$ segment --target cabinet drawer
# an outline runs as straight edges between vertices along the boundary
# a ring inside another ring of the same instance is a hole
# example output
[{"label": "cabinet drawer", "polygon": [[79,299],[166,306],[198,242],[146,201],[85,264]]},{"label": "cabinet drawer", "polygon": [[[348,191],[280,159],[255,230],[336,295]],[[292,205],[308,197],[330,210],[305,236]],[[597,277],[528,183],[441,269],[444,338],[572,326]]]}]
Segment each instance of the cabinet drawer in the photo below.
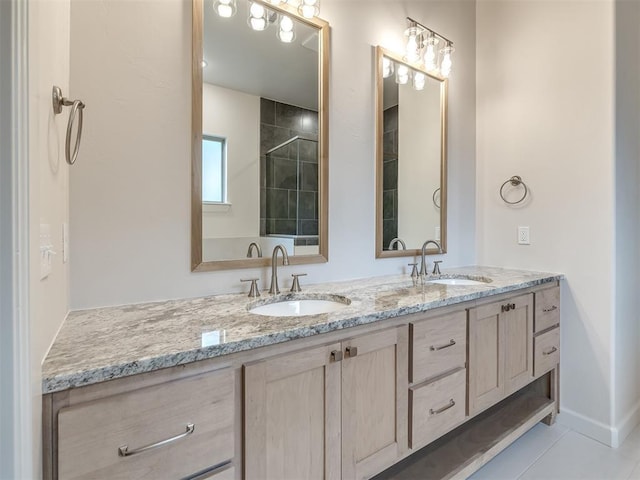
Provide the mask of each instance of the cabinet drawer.
[{"label": "cabinet drawer", "polygon": [[464,420],[465,416],[466,382],[466,369],[461,369],[452,374],[430,383],[420,386],[411,388],[409,392],[409,444],[412,449],[420,448],[448,432]]},{"label": "cabinet drawer", "polygon": [[534,376],[538,377],[543,374],[552,369],[560,362],[560,329],[558,327],[534,338]]},{"label": "cabinet drawer", "polygon": [[539,332],[556,325],[560,323],[560,287],[555,287],[544,290],[535,293],[535,311],[534,332]]},{"label": "cabinet drawer", "polygon": [[58,476],[61,480],[87,478],[136,479],[182,478],[232,459],[234,455],[234,372],[230,368],[215,372],[210,372],[61,409],[58,415]]},{"label": "cabinet drawer", "polygon": [[410,382],[415,383],[438,376],[457,367],[465,367],[466,359],[466,311],[461,311],[450,314],[410,324],[410,373],[409,378]]}]

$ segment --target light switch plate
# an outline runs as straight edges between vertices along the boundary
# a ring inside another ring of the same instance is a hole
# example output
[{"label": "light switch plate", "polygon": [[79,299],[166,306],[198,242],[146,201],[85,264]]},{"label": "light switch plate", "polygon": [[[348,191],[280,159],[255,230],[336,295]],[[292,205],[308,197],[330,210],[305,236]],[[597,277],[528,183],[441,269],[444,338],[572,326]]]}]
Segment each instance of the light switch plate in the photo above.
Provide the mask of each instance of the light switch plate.
[{"label": "light switch plate", "polygon": [[67,263],[69,255],[69,226],[67,222],[63,223],[63,234],[62,243],[63,263]]},{"label": "light switch plate", "polygon": [[40,230],[39,252],[40,258],[40,279],[42,280],[48,277],[52,270],[52,260],[53,250],[51,238],[51,232],[50,225],[46,223],[40,223]]}]

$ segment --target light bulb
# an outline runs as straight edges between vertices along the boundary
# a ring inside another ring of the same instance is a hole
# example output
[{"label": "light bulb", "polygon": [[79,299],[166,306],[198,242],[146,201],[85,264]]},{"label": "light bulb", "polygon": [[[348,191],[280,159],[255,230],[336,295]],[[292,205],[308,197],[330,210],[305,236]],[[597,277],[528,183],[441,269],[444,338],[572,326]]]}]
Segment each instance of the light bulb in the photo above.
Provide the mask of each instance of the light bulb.
[{"label": "light bulb", "polygon": [[451,55],[454,51],[453,47],[449,44],[444,48],[440,52],[444,55],[441,64],[441,75],[445,78],[449,76],[451,71],[452,65]]},{"label": "light bulb", "polygon": [[392,61],[388,58],[387,57],[383,57],[383,78],[387,78],[391,76],[394,72],[394,65]]},{"label": "light bulb", "polygon": [[416,62],[419,58],[419,46],[418,37],[420,33],[417,27],[410,27],[405,31],[405,35],[408,37],[406,47],[406,52],[405,59],[410,62]]},{"label": "light bulb", "polygon": [[265,8],[260,4],[253,2],[250,5],[250,16],[248,20],[248,24],[252,29],[257,31],[261,31],[266,29],[268,25]]},{"label": "light bulb", "polygon": [[295,37],[295,35],[293,31],[285,31],[279,30],[277,35],[280,40],[284,43],[292,43]]},{"label": "light bulb", "polygon": [[250,15],[255,18],[262,17],[264,16],[265,12],[265,8],[260,4],[256,3],[252,3],[250,7]]},{"label": "light bulb", "polygon": [[298,7],[298,11],[303,17],[308,18],[312,18],[319,14],[319,0],[302,0]]},{"label": "light bulb", "polygon": [[280,28],[282,31],[289,32],[293,31],[294,26],[293,22],[291,18],[283,15],[280,20]]},{"label": "light bulb", "polygon": [[424,89],[426,81],[426,75],[420,72],[415,72],[413,78],[413,85],[414,89],[419,91]]},{"label": "light bulb", "polygon": [[221,17],[225,18],[229,18],[233,16],[236,12],[236,4],[235,0],[214,0],[213,5],[214,11]]},{"label": "light bulb", "polygon": [[265,30],[267,26],[267,22],[265,18],[261,17],[259,18],[251,17],[249,20],[249,24],[253,30],[260,31]]},{"label": "light bulb", "polygon": [[203,68],[207,67],[208,63],[206,62],[208,61],[202,60],[201,64],[202,68]]},{"label": "light bulb", "polygon": [[410,72],[408,67],[404,65],[399,65],[396,72],[396,81],[397,83],[402,85],[407,84],[409,80]]}]

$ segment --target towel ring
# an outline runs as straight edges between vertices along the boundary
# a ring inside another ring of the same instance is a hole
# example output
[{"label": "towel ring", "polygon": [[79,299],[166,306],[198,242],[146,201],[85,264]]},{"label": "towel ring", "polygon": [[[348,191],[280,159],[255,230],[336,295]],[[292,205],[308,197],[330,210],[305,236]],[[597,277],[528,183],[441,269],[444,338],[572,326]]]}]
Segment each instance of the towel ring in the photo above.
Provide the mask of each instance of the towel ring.
[{"label": "towel ring", "polygon": [[440,205],[436,199],[439,192],[440,192],[441,188],[439,187],[435,190],[434,191],[432,197],[433,202],[435,206],[435,207],[440,208]]},{"label": "towel ring", "polygon": [[[500,189],[500,195],[502,199],[505,203],[513,205],[521,203],[527,197],[528,193],[528,187],[524,182],[521,177],[516,175],[512,177],[503,183]],[[510,201],[505,198],[504,193],[504,189],[507,184],[510,184],[515,187],[522,185],[524,188],[524,192],[522,196],[519,200],[515,201]]]},{"label": "towel ring", "polygon": [[[83,111],[86,105],[80,100],[71,101],[63,97],[61,89],[55,85],[52,90],[52,99],[54,114],[61,114],[63,106],[72,106],[67,127],[65,147],[65,152],[66,160],[69,165],[73,165],[76,161],[78,154],[82,135],[83,117]],[[77,130],[73,151],[71,149],[71,141],[73,126],[77,116],[78,123]]]}]

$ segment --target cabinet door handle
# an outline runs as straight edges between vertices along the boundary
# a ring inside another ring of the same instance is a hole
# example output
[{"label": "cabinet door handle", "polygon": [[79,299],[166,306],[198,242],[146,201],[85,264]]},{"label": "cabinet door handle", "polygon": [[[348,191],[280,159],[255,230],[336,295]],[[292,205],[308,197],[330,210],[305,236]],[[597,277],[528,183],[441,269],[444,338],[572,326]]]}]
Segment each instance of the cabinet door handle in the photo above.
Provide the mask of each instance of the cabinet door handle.
[{"label": "cabinet door handle", "polygon": [[338,362],[342,360],[343,358],[343,356],[342,351],[338,350],[332,350],[330,356],[330,361],[334,362]]},{"label": "cabinet door handle", "polygon": [[503,312],[507,312],[511,310],[511,304],[506,304],[501,306],[501,311]]},{"label": "cabinet door handle", "polygon": [[345,348],[346,356],[350,357],[356,357],[358,354],[358,348],[354,346],[350,346]]},{"label": "cabinet door handle", "polygon": [[448,344],[443,345],[439,346],[430,346],[430,350],[433,351],[437,351],[451,347],[455,345],[456,345],[456,343],[454,339],[451,339]]},{"label": "cabinet door handle", "polygon": [[430,415],[436,415],[442,413],[447,410],[451,408],[456,404],[454,400],[450,399],[449,403],[445,406],[435,410],[434,409],[430,409],[429,411]]},{"label": "cabinet door handle", "polygon": [[555,305],[552,306],[548,308],[543,308],[543,312],[546,313],[551,312],[557,309],[558,307]]},{"label": "cabinet door handle", "polygon": [[186,425],[186,431],[183,433],[170,438],[129,451],[128,445],[123,445],[118,448],[118,452],[119,456],[124,457],[132,456],[143,452],[163,446],[178,440],[187,436],[193,433],[195,429],[195,425],[191,423]]},{"label": "cabinet door handle", "polygon": [[546,351],[543,351],[543,355],[549,355],[557,351],[558,350],[554,345],[550,350]]}]

